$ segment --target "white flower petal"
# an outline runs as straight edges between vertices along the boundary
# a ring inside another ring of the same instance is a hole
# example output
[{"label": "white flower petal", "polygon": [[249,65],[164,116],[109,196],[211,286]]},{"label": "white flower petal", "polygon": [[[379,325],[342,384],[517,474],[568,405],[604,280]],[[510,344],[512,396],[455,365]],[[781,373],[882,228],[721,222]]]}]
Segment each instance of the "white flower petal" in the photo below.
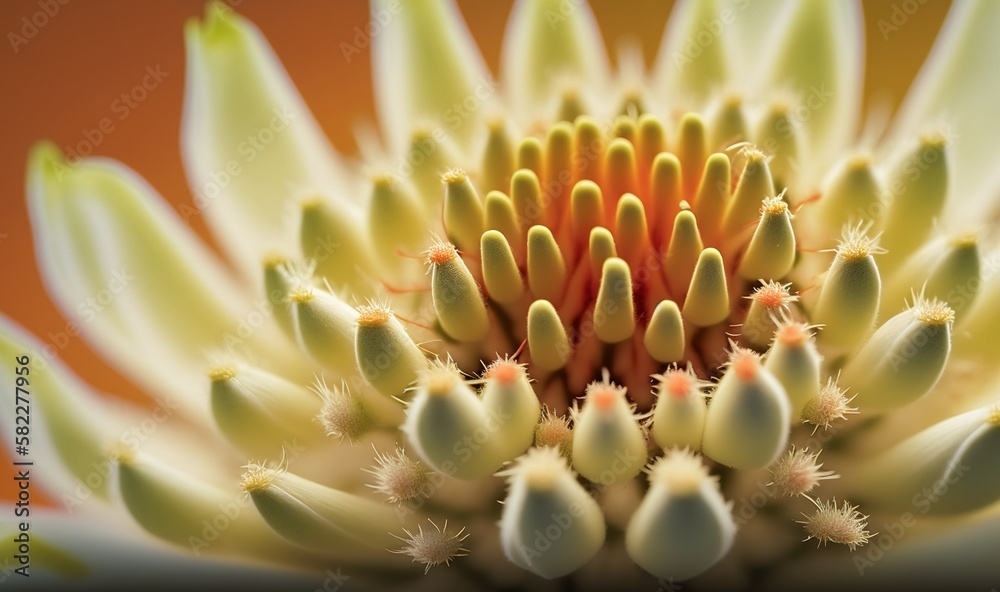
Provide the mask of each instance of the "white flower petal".
[{"label": "white flower petal", "polygon": [[736,67],[730,76],[739,77],[738,83],[744,83],[753,80],[759,73],[754,66],[760,64],[760,54],[755,50],[766,46],[773,33],[773,28],[788,3],[782,0],[720,0],[720,10],[728,9],[733,14],[733,18],[721,18],[725,14],[720,14],[720,20],[725,27],[722,35],[729,37],[733,41],[726,44],[729,62]]},{"label": "white flower petal", "polygon": [[203,23],[193,19],[186,24],[187,73],[181,138],[185,167],[196,206],[190,215],[203,214],[228,255],[248,277],[258,279],[261,256],[270,251],[297,253],[297,219],[289,204],[307,190],[342,198],[345,194],[341,164],[326,138],[260,31],[250,22],[219,4],[209,3]]},{"label": "white flower petal", "polygon": [[[62,561],[59,568],[42,559],[40,550],[34,550],[29,588],[88,590],[136,589],[148,590],[207,589],[229,589],[245,591],[287,589],[313,590],[331,584],[330,574],[339,574],[335,567],[326,573],[311,574],[251,565],[243,561],[208,560],[166,551],[164,547],[134,527],[110,528],[103,518],[70,517],[47,511],[32,511],[31,535],[70,559]],[[18,579],[22,576],[0,572],[0,576]],[[46,550],[46,558],[55,554]],[[346,570],[339,577],[349,576]]]},{"label": "white flower petal", "polygon": [[537,108],[547,106],[554,94],[568,88],[585,91],[603,91],[609,76],[608,56],[595,19],[586,2],[568,2],[564,0],[519,0],[512,10],[504,37],[501,70],[507,98],[514,111],[527,119],[539,115]]},{"label": "white flower petal", "polygon": [[864,39],[860,6],[853,0],[816,0],[807,2],[785,4],[783,13],[777,16],[768,33],[772,47],[761,52],[764,57],[759,64],[767,64],[767,74],[756,78],[765,86],[755,89],[757,96],[765,96],[769,92],[777,97],[791,97],[792,122],[804,131],[804,153],[802,174],[807,181],[818,182],[817,175],[827,169],[831,158],[837,156],[856,133],[860,113],[863,69]]},{"label": "white flower petal", "polygon": [[929,131],[939,126],[950,146],[950,199],[961,207],[948,208],[946,218],[954,222],[974,219],[981,213],[995,216],[1000,210],[996,200],[1000,171],[996,166],[1000,153],[1000,125],[996,116],[997,106],[1000,102],[1000,87],[997,83],[996,57],[1000,51],[1000,36],[997,32],[997,23],[1000,19],[1000,3],[990,0],[975,2],[955,2],[932,50],[895,120],[889,137],[891,143],[900,145],[912,140],[915,134]]},{"label": "white flower petal", "polygon": [[722,89],[729,82],[730,66],[726,60],[727,24],[722,21],[722,9],[716,0],[687,0],[676,4],[671,14],[654,69],[658,87],[675,102],[680,102],[685,109],[700,109],[706,104],[714,92]]},{"label": "white flower petal", "polygon": [[[24,467],[52,494],[64,503],[63,494],[75,495],[78,478],[84,483],[83,493],[75,496],[82,503],[92,496],[107,499],[108,482],[104,448],[122,422],[110,405],[92,392],[54,356],[51,344],[47,347],[10,320],[0,314],[0,378],[9,392],[0,408],[4,443],[14,461],[33,461],[39,469],[32,471],[30,466]],[[14,454],[16,445],[26,445],[27,455]],[[27,424],[28,434],[24,436],[17,435],[16,428]],[[22,376],[25,390],[15,390]],[[88,486],[87,479],[96,473]]]},{"label": "white flower petal", "polygon": [[989,591],[997,586],[996,550],[1000,542],[1000,506],[960,521],[950,522],[947,528],[939,528],[915,508],[910,512],[886,514],[884,519],[876,523],[880,532],[866,545],[849,554],[817,553],[811,559],[789,562],[763,583],[763,589],[784,590],[806,588],[819,591],[839,591],[847,588],[860,591],[961,589]]},{"label": "white flower petal", "polygon": [[269,318],[269,301],[257,302],[255,311],[220,264],[151,187],[135,173],[117,161],[89,158],[68,166],[56,147],[50,144],[38,144],[30,154],[27,181],[28,204],[39,265],[45,285],[66,318],[115,366],[145,389],[163,399],[174,395],[191,417],[207,418],[207,388],[203,374],[208,350],[228,345],[234,350],[282,358],[281,342]]},{"label": "white flower petal", "polygon": [[372,0],[373,14],[386,16],[381,33],[373,37],[372,54],[375,95],[381,125],[386,142],[399,153],[404,148],[415,125],[429,126],[452,137],[467,149],[474,134],[486,130],[481,123],[486,113],[484,108],[495,95],[496,87],[456,6],[451,0],[434,1],[412,0]]}]

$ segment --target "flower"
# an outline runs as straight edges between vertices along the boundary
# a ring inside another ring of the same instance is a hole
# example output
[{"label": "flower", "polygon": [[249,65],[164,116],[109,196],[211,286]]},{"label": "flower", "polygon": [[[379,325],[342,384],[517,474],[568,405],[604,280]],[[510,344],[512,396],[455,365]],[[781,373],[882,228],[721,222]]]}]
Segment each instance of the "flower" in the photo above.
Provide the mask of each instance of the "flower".
[{"label": "flower", "polygon": [[[222,571],[240,560],[292,581],[414,585],[519,587],[566,579],[581,587],[687,581],[711,587],[825,582],[877,587],[901,570],[939,580],[961,560],[963,581],[984,582],[992,563],[979,560],[998,530],[1000,419],[988,370],[996,365],[995,267],[983,251],[992,229],[968,228],[970,215],[988,221],[995,210],[990,113],[998,95],[982,62],[995,53],[996,3],[957,4],[926,70],[893,126],[858,136],[861,46],[857,5],[832,0],[766,8],[743,1],[681,3],[650,76],[635,64],[611,73],[592,15],[583,3],[521,0],[510,18],[499,83],[488,74],[451,3],[375,0],[372,11],[385,25],[372,46],[381,130],[357,167],[335,155],[257,28],[214,2],[185,29],[188,63],[182,142],[193,195],[229,261],[219,263],[139,176],[118,163],[94,158],[70,164],[52,145],[42,142],[30,154],[27,190],[40,267],[52,294],[68,315],[117,273],[123,290],[84,327],[88,339],[159,403],[155,411],[118,407],[94,395],[60,364],[40,368],[31,336],[3,321],[4,371],[32,388],[36,422],[14,434],[55,472],[41,476],[73,515],[49,517],[53,525],[109,523],[147,543],[151,535]],[[80,537],[44,534],[53,571],[81,571],[69,554],[89,552]],[[961,519],[977,512],[994,529],[984,532]],[[793,547],[803,530],[823,548]]]}]

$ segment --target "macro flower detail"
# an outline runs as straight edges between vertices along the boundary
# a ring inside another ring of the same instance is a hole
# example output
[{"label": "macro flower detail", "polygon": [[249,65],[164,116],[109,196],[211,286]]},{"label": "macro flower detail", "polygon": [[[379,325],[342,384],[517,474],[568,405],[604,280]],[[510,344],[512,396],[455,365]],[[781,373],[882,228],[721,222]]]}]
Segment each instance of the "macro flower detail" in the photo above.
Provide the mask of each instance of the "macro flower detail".
[{"label": "macro flower detail", "polygon": [[[465,587],[552,589],[687,584],[714,589],[769,588],[816,580],[853,585],[886,553],[886,574],[921,563],[936,533],[950,533],[974,547],[993,540],[955,517],[1000,521],[1000,417],[995,381],[1000,285],[992,252],[998,187],[981,152],[999,153],[981,129],[982,94],[1000,99],[977,65],[961,68],[979,45],[996,50],[996,36],[981,22],[1000,18],[995,2],[957,2],[929,63],[895,123],[862,122],[860,6],[835,0],[756,6],[742,0],[679,2],[654,65],[626,50],[612,70],[594,17],[584,2],[517,0],[507,26],[499,78],[493,78],[452,2],[372,0],[373,18],[386,18],[371,44],[380,129],[366,132],[358,162],[335,153],[259,29],[238,13],[215,1],[185,27],[187,74],[181,139],[187,176],[225,261],[204,246],[146,182],[119,162],[92,157],[71,163],[53,144],[40,142],[29,155],[26,188],[38,260],[47,287],[67,315],[115,269],[133,269],[138,277],[83,333],[110,362],[170,410],[161,428],[139,443],[126,434],[149,410],[110,403],[94,394],[60,363],[30,370],[39,406],[39,448],[60,471],[45,483],[72,513],[81,503],[63,495],[100,465],[112,467],[81,514],[98,522],[109,516],[212,566],[252,564],[313,584],[336,565],[360,588]],[[224,187],[213,180],[239,152],[240,139],[266,128],[272,140]],[[35,340],[4,318],[0,330],[5,372]],[[911,539],[889,521],[917,516]],[[733,16],[731,26],[705,29],[723,14]]]}]

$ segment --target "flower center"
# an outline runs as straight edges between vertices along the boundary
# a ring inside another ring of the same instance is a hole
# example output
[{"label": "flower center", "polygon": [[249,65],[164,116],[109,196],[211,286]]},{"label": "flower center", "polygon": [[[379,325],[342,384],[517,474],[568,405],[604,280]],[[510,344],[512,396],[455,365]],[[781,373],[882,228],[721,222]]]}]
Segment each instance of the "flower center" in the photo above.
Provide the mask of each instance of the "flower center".
[{"label": "flower center", "polygon": [[[452,169],[441,177],[445,187],[442,221],[449,243],[436,243],[426,251],[437,315],[445,335],[474,349],[497,336],[509,355],[527,340],[529,373],[548,391],[555,382],[566,405],[607,368],[615,381],[628,387],[632,400],[647,408],[649,376],[671,363],[692,364],[698,378],[718,377],[727,358],[725,330],[741,324],[751,305],[739,296],[751,293],[751,281],[768,280],[752,296],[764,309],[756,326],[770,323],[768,315],[780,315],[795,298],[777,281],[791,269],[777,255],[795,250],[787,203],[776,193],[764,154],[746,144],[709,155],[705,127],[696,115],[682,117],[678,142],[668,153],[664,123],[653,115],[615,119],[609,137],[586,115],[550,126],[541,140],[529,136],[516,147],[513,167],[490,150],[505,142],[503,125],[492,125],[480,176]],[[485,306],[494,325],[487,333],[486,315],[477,316],[453,265],[456,255],[486,295]],[[756,348],[772,339],[773,322],[763,338],[744,343]],[[459,349],[450,344],[446,349],[462,365]],[[770,234],[756,246],[753,237],[762,231]],[[530,306],[527,324],[519,321]]]}]

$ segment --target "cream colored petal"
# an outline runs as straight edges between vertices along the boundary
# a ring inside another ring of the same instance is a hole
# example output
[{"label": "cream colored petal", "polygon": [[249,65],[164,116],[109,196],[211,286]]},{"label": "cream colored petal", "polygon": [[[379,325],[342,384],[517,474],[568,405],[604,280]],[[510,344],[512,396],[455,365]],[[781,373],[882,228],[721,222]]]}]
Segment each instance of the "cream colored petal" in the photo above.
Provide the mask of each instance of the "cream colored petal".
[{"label": "cream colored petal", "polygon": [[942,529],[915,508],[910,512],[887,514],[885,519],[875,523],[880,531],[868,544],[849,554],[816,553],[811,559],[788,563],[763,583],[765,589],[783,590],[807,587],[811,590],[838,591],[847,588],[860,591],[961,589],[991,591],[997,584],[996,550],[1000,542],[1000,514],[996,506],[982,514],[971,516],[960,521],[949,521]]},{"label": "cream colored petal", "polygon": [[808,2],[786,3],[780,15],[776,15],[768,33],[769,46],[759,49],[766,74],[757,76],[756,96],[791,97],[792,124],[804,131],[803,177],[810,183],[820,182],[816,176],[827,169],[831,158],[842,154],[842,150],[857,132],[861,103],[864,46],[863,27],[860,6],[853,0],[817,0]]},{"label": "cream colored petal", "polygon": [[[753,64],[759,64],[760,57],[758,53],[748,49],[765,47],[773,34],[773,28],[788,3],[781,0],[720,0],[720,10],[728,9],[733,14],[732,18],[721,19],[726,26],[724,34],[733,41],[726,44],[730,63],[741,66],[731,74],[739,85],[745,83],[760,74],[753,69]],[[719,17],[726,17],[724,13]]]},{"label": "cream colored petal", "polygon": [[399,151],[404,147],[415,125],[427,126],[456,140],[465,148],[469,148],[473,137],[480,132],[485,132],[484,118],[487,105],[492,102],[497,89],[455,4],[450,0],[437,1],[421,0],[371,0],[373,14],[384,15],[385,24],[372,41],[372,57],[376,104],[386,143]]},{"label": "cream colored petal", "polygon": [[[0,315],[0,376],[6,389],[4,405],[0,405],[2,421],[3,443],[14,461],[33,461],[41,470],[32,471],[30,466],[24,466],[67,510],[75,512],[78,507],[91,508],[93,499],[107,501],[108,497],[110,466],[105,460],[104,448],[108,439],[120,432],[121,419],[106,401],[97,396],[62,364],[52,343],[44,344],[5,317]],[[16,446],[26,446],[27,455],[15,454]],[[16,430],[23,425],[27,434],[22,435]]]},{"label": "cream colored petal", "polygon": [[564,0],[519,0],[514,6],[506,29],[501,60],[501,73],[508,100],[518,114],[527,117],[540,115],[539,109],[550,105],[552,97],[567,89],[587,91],[602,91],[609,77],[608,57],[595,18],[586,2],[568,2]]},{"label": "cream colored petal", "polygon": [[[900,110],[889,137],[890,145],[900,145],[912,139],[915,134],[940,129],[950,146],[950,198],[957,207],[948,208],[945,218],[953,222],[968,221],[981,212],[995,216],[1000,210],[996,200],[1000,171],[995,165],[1000,155],[996,109],[1000,99],[1000,87],[997,83],[996,57],[1000,50],[1000,37],[997,33],[997,23],[1000,19],[1000,3],[989,0],[954,3],[929,57]],[[883,32],[891,43],[893,30],[886,27]]]},{"label": "cream colored petal", "polygon": [[139,385],[160,398],[175,396],[190,417],[207,417],[207,398],[202,395],[207,352],[224,347],[280,360],[280,339],[270,339],[276,332],[270,321],[270,304],[265,298],[252,304],[218,262],[154,190],[134,172],[116,161],[89,158],[70,166],[52,144],[38,144],[30,154],[27,178],[28,205],[39,265],[45,285],[74,331],[82,334],[114,365]]},{"label": "cream colored petal", "polygon": [[257,279],[262,255],[270,251],[295,252],[297,220],[289,205],[305,191],[349,198],[353,195],[343,187],[344,175],[337,157],[270,46],[256,26],[218,3],[208,3],[204,21],[192,19],[185,26],[187,56],[184,107],[181,136],[185,168],[194,199],[194,207],[184,210],[185,217],[203,215],[227,254],[247,277]]},{"label": "cream colored petal", "polygon": [[[327,573],[309,573],[229,561],[213,560],[171,552],[131,525],[111,528],[104,517],[68,517],[60,513],[40,509],[32,512],[31,536],[72,558],[76,568],[71,571],[57,569],[33,547],[29,588],[56,590],[70,588],[84,590],[141,589],[147,590],[221,588],[247,591],[281,589],[313,590],[331,584],[330,574],[348,576],[347,570],[339,572],[334,567]],[[3,528],[0,532],[6,541],[9,529]],[[0,577],[21,578],[0,571]]]},{"label": "cream colored petal", "polygon": [[674,103],[680,102],[686,110],[703,108],[714,92],[723,89],[727,84],[731,66],[727,61],[726,45],[730,42],[726,33],[730,20],[723,21],[723,10],[732,11],[728,7],[724,9],[717,0],[687,0],[676,4],[671,14],[654,69],[658,85]]}]

